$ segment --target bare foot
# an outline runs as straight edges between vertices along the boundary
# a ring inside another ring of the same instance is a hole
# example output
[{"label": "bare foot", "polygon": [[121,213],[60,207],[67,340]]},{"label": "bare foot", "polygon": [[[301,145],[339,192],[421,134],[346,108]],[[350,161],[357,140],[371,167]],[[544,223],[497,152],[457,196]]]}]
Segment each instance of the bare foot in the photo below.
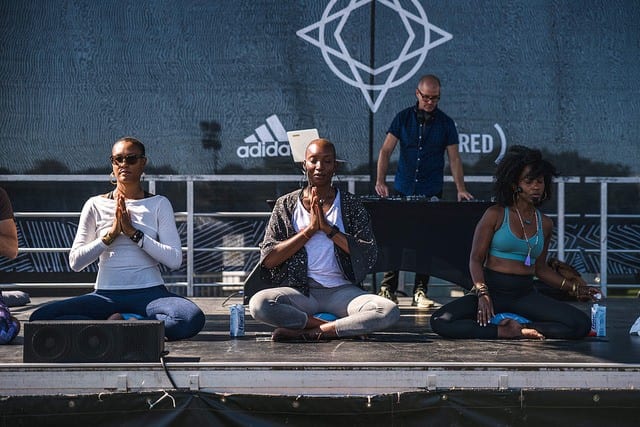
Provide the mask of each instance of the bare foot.
[{"label": "bare foot", "polygon": [[540,332],[532,328],[527,328],[523,327],[521,330],[522,338],[531,339],[535,339],[544,340],[545,338]]},{"label": "bare foot", "polygon": [[519,338],[534,339],[544,339],[545,337],[535,329],[523,327],[523,325],[512,319],[504,319],[499,323],[498,328],[498,338],[515,339]]},{"label": "bare foot", "polygon": [[121,314],[119,313],[115,313],[111,315],[106,319],[109,320],[124,320]]}]

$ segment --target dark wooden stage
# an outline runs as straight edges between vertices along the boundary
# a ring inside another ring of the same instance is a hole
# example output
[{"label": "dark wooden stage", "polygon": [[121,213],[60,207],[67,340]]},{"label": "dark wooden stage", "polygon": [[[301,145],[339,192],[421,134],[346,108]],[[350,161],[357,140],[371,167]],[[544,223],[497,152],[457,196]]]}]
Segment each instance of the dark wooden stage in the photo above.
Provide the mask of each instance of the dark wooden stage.
[{"label": "dark wooden stage", "polygon": [[[246,313],[246,336],[236,339],[229,336],[229,304],[240,303],[241,297],[233,297],[223,306],[224,298],[194,298],[207,314],[207,324],[200,334],[189,340],[166,343],[165,369],[161,363],[140,363],[136,364],[104,363],[23,364],[23,331],[12,345],[0,346],[0,394],[5,396],[96,393],[109,392],[140,392],[172,388],[172,380],[178,388],[219,393],[286,395],[370,395],[428,390],[494,389],[601,389],[640,390],[640,336],[629,336],[629,328],[640,313],[638,299],[612,298],[608,300],[607,337],[590,337],[580,341],[549,340],[541,341],[519,340],[447,340],[432,333],[429,326],[430,311],[411,307],[409,298],[400,298],[401,321],[389,330],[373,334],[366,339],[347,339],[306,343],[277,343],[270,341],[270,328],[256,323]],[[32,304],[11,310],[24,322],[34,308],[49,299],[32,297]],[[435,298],[442,304],[451,298]],[[588,304],[578,304],[586,312]]]}]

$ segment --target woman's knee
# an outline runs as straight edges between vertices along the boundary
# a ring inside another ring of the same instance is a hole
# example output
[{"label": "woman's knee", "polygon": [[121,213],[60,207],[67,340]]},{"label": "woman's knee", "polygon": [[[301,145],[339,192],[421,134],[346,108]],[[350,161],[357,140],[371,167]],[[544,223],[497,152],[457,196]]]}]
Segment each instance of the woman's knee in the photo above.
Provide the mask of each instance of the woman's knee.
[{"label": "woman's knee", "polygon": [[396,323],[400,318],[400,308],[392,301],[381,297],[369,301],[364,305],[363,309],[372,313],[375,313],[375,318],[376,316],[379,329],[384,329]]},{"label": "woman's knee", "polygon": [[578,316],[575,317],[574,322],[573,330],[575,331],[575,339],[579,339],[583,338],[587,336],[591,330],[591,319],[584,313],[580,312]]},{"label": "woman's knee", "polygon": [[400,320],[400,310],[398,306],[394,303],[392,307],[387,311],[384,314],[385,324],[385,328],[390,326],[394,324]]},{"label": "woman's knee", "polygon": [[451,315],[444,311],[440,309],[433,313],[430,319],[430,325],[433,332],[442,335],[446,334],[447,327],[450,322]]},{"label": "woman's knee", "polygon": [[54,303],[50,303],[42,306],[36,309],[30,316],[29,321],[56,320],[59,315],[59,311]]},{"label": "woman's knee", "polygon": [[261,319],[263,314],[273,305],[271,300],[263,295],[259,293],[251,297],[249,301],[249,311],[252,317],[257,320]]},{"label": "woman's knee", "polygon": [[189,322],[192,329],[196,331],[196,333],[200,332],[203,329],[206,322],[206,317],[204,313],[200,308],[196,307],[196,311],[193,314]]},{"label": "woman's knee", "polygon": [[154,318],[163,321],[165,326],[165,335],[170,341],[188,338],[194,336],[202,330],[206,321],[206,317],[198,305],[188,299],[180,297],[173,297],[155,300],[147,306],[147,314],[150,318]]},{"label": "woman's knee", "polygon": [[30,322],[34,321],[47,320],[51,320],[47,317],[46,313],[45,308],[44,306],[35,310],[30,316],[29,320]]},{"label": "woman's knee", "polygon": [[442,326],[444,322],[442,321],[441,317],[437,317],[433,314],[430,319],[430,324],[431,330],[435,333],[439,334],[442,330]]},{"label": "woman's knee", "polygon": [[564,320],[562,321],[571,330],[569,338],[578,339],[586,337],[589,333],[591,329],[591,320],[588,315],[578,308],[568,304],[563,311]]},{"label": "woman's knee", "polygon": [[277,304],[283,304],[292,305],[288,295],[278,292],[273,289],[268,289],[259,292],[252,296],[249,302],[249,312],[254,319],[259,320],[264,318],[266,313],[272,310]]},{"label": "woman's knee", "polygon": [[204,327],[206,321],[206,317],[202,311],[196,305],[194,309],[184,314],[180,320],[176,320],[172,322],[165,322],[165,335],[169,341],[173,341],[190,338],[198,334]]}]

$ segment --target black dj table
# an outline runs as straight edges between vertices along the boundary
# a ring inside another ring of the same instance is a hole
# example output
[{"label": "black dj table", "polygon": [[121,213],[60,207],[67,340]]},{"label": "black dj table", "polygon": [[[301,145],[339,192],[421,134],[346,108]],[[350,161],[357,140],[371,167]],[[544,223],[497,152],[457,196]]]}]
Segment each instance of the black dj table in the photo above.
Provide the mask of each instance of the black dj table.
[{"label": "black dj table", "polygon": [[494,203],[482,201],[454,202],[446,201],[431,201],[419,198],[363,198],[362,202],[371,216],[374,233],[378,244],[378,259],[373,271],[402,270],[428,274],[454,283],[468,289],[472,286],[468,267],[473,235],[476,225],[486,209]]}]

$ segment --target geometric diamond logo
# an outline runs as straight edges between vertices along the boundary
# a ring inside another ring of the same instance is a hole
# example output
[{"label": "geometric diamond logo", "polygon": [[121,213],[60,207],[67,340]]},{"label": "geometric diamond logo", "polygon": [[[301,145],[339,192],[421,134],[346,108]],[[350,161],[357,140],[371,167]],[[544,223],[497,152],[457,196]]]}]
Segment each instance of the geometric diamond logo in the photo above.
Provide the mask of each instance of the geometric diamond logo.
[{"label": "geometric diamond logo", "polygon": [[[336,7],[339,0],[331,0],[325,9],[319,21],[297,31],[296,34],[304,40],[320,49],[325,62],[335,75],[349,85],[359,88],[371,110],[376,112],[388,91],[412,78],[423,64],[429,51],[453,38],[451,34],[430,23],[423,8],[417,0],[411,0],[412,7],[403,7],[398,0],[351,0],[343,7]],[[352,57],[342,35],[349,22],[350,15],[359,9],[368,5],[373,1],[397,14],[402,24],[402,29],[406,38],[395,59],[373,68]],[[381,84],[368,84],[363,76],[368,80],[368,76],[385,76]],[[413,64],[411,67],[401,67],[406,64]],[[349,70],[347,75],[341,68]],[[401,74],[401,68],[407,71]]]}]

